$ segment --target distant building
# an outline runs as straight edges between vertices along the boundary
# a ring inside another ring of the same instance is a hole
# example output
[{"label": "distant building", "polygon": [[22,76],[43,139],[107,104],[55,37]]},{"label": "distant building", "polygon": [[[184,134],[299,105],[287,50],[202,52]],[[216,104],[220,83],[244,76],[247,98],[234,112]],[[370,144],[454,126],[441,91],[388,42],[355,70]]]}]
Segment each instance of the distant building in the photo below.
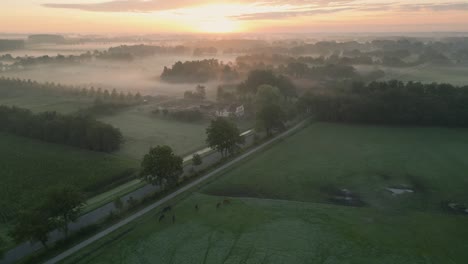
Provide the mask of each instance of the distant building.
[{"label": "distant building", "polygon": [[236,105],[234,104],[227,107],[222,108],[217,110],[215,114],[219,117],[243,117],[245,113],[245,110],[243,105]]}]

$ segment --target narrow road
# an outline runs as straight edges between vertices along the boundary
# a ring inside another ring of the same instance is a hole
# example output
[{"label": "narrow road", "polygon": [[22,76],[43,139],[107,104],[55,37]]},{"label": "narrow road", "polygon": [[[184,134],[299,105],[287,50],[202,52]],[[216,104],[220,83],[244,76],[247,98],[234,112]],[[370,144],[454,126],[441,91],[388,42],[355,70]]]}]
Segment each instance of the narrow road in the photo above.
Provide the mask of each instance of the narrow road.
[{"label": "narrow road", "polygon": [[[82,215],[74,222],[69,224],[69,228],[70,232],[75,232],[100,221],[106,217],[111,213],[117,210],[113,201],[111,201],[97,208]],[[202,156],[203,164],[194,167],[190,161],[194,154],[184,157],[185,162],[182,176],[191,176],[194,170],[199,171],[209,168],[218,162],[222,159],[220,153],[211,150],[211,148],[205,148],[196,152],[194,152]],[[24,257],[33,253],[42,248],[41,244],[37,242],[33,243],[28,242],[24,242],[11,249],[5,253],[3,258],[0,260],[0,264],[9,264],[14,263]],[[120,197],[120,198],[128,207],[130,199],[140,200],[149,195],[159,191],[158,186],[147,184]],[[252,130],[248,130],[241,134],[245,139],[244,148],[250,148],[254,143],[254,134]],[[54,243],[64,238],[64,233],[58,230],[54,230],[49,233],[49,243]]]},{"label": "narrow road", "polygon": [[77,252],[85,247],[102,238],[125,225],[133,221],[179,195],[187,191],[233,165],[252,155],[268,146],[278,140],[286,137],[303,126],[308,120],[304,120],[290,129],[264,143],[259,146],[252,149],[209,173],[190,183],[154,203],[123,220],[98,233],[84,241],[63,252],[55,257],[44,263],[47,264],[51,264],[59,262]]}]

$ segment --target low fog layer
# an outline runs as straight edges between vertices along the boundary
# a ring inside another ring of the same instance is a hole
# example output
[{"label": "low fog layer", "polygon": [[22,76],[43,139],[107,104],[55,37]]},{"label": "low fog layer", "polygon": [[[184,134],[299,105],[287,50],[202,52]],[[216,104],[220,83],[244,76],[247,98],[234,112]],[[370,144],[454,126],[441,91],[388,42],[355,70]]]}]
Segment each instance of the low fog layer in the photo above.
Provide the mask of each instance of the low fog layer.
[{"label": "low fog layer", "polygon": [[[199,60],[207,58],[213,58],[213,56],[188,56],[155,56],[144,59],[139,59],[132,62],[114,62],[104,61],[84,62],[77,65],[51,65],[37,66],[19,71],[12,71],[0,73],[4,76],[23,79],[29,79],[41,82],[54,82],[69,85],[92,86],[110,90],[115,89],[119,91],[126,91],[139,92],[145,95],[182,96],[184,91],[193,89],[196,84],[173,84],[159,81],[159,78],[165,66],[169,67],[177,61],[195,60]],[[213,95],[218,83],[212,82],[204,84],[207,88],[209,96]],[[235,59],[235,55],[223,55],[215,57],[221,61],[227,62]]]}]

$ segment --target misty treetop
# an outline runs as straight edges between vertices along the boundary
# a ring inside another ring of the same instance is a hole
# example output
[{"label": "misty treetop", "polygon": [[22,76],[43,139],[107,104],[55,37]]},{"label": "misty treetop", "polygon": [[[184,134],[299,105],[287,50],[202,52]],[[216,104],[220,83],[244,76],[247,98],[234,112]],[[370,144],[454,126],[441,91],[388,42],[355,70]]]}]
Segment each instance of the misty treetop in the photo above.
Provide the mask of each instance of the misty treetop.
[{"label": "misty treetop", "polygon": [[119,129],[86,116],[70,115],[65,115],[54,112],[46,112],[35,114],[29,110],[15,107],[0,106],[0,132],[9,133],[54,143],[69,145],[90,150],[104,152],[110,152],[118,150],[122,141],[122,135]]},{"label": "misty treetop", "polygon": [[183,62],[179,61],[174,64],[171,68],[165,67],[160,77],[162,81],[174,83],[204,83],[210,81],[217,80],[228,81],[232,81],[238,78],[238,74],[232,66],[223,64],[216,59],[207,59],[203,60],[187,61]]},{"label": "misty treetop", "polygon": [[284,97],[295,97],[297,94],[296,87],[292,81],[287,77],[283,75],[276,75],[273,71],[269,70],[252,70],[248,75],[247,79],[238,86],[238,92],[245,94],[256,94],[258,89],[262,85],[269,85],[278,88],[281,93]]},{"label": "misty treetop", "polygon": [[468,86],[459,87],[448,84],[425,84],[417,82],[404,83],[394,80],[386,82],[357,83],[345,87],[329,88],[317,92],[311,91],[300,99],[299,105],[320,120],[329,121],[380,124],[413,125],[456,126],[468,127]]}]

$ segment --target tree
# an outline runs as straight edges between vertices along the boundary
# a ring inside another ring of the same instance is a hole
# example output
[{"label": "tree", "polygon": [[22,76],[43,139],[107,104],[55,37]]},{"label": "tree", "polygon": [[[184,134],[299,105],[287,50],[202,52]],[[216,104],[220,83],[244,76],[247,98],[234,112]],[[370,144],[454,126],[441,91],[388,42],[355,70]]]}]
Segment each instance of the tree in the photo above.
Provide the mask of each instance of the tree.
[{"label": "tree", "polygon": [[224,118],[218,118],[211,121],[210,126],[206,129],[207,138],[207,142],[210,147],[216,149],[224,158],[228,154],[232,154],[238,149],[240,144],[244,143],[244,138],[240,136],[240,132],[236,125],[228,120]]},{"label": "tree", "polygon": [[251,93],[256,94],[258,87],[265,84],[273,86],[278,88],[284,97],[296,97],[296,88],[292,81],[286,77],[281,75],[277,76],[270,70],[254,70],[249,73],[247,78],[244,82],[240,84],[238,88],[239,92],[244,93]]},{"label": "tree", "polygon": [[47,248],[48,235],[50,231],[54,229],[54,225],[47,212],[47,211],[36,208],[29,211],[24,211],[19,214],[16,224],[13,229],[10,233],[10,236],[18,243],[25,241],[29,241],[33,243],[37,241]]},{"label": "tree", "polygon": [[192,161],[194,166],[198,166],[202,164],[202,159],[200,155],[196,153],[196,154],[193,155]]},{"label": "tree", "polygon": [[149,153],[144,156],[141,166],[141,177],[150,183],[156,185],[162,186],[166,184],[170,186],[174,186],[178,181],[179,177],[183,171],[183,159],[180,157],[174,154],[173,150],[168,146],[161,146],[157,145],[159,146],[150,149]]},{"label": "tree", "polygon": [[270,85],[260,85],[257,90],[256,100],[259,107],[261,107],[267,104],[275,104],[279,105],[281,103],[282,95],[277,87],[274,87]]},{"label": "tree", "polygon": [[52,218],[56,226],[65,233],[65,236],[68,236],[69,227],[69,223],[74,222],[78,219],[82,208],[85,202],[84,195],[75,188],[71,186],[65,186],[52,190],[48,195],[45,202],[44,209],[49,212],[49,214]]},{"label": "tree", "polygon": [[204,100],[206,97],[206,87],[201,85],[197,85],[195,89],[196,93],[199,95],[200,99]]},{"label": "tree", "polygon": [[0,237],[0,259],[4,258],[3,257],[4,252],[3,248],[4,244],[4,242]]},{"label": "tree", "polygon": [[283,129],[284,127],[283,120],[284,122],[285,115],[282,109],[279,105],[275,104],[267,104],[262,106],[258,114],[257,113],[257,118],[260,123],[263,127],[269,136],[270,135],[271,135],[273,129]]},{"label": "tree", "polygon": [[124,206],[124,205],[120,197],[117,197],[114,201],[114,205],[116,209],[120,212],[121,212]]}]

